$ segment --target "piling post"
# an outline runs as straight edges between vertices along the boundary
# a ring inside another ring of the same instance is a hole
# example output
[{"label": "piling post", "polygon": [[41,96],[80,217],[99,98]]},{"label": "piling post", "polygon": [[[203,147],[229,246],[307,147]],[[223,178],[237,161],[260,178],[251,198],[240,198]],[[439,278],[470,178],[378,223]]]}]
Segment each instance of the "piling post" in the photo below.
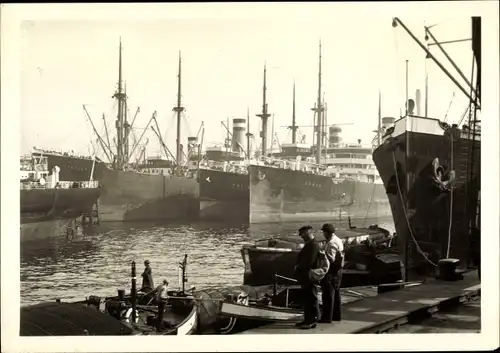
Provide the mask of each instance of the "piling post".
[{"label": "piling post", "polygon": [[132,312],[132,322],[135,323],[136,319],[136,303],[137,299],[136,278],[136,265],[135,261],[132,261],[131,276],[131,292]]},{"label": "piling post", "polygon": [[95,204],[95,220],[94,224],[100,225],[100,215],[99,204],[99,200],[98,198]]},{"label": "piling post", "polygon": [[277,295],[277,275],[275,272],[274,276],[273,291],[273,297],[276,297]]}]

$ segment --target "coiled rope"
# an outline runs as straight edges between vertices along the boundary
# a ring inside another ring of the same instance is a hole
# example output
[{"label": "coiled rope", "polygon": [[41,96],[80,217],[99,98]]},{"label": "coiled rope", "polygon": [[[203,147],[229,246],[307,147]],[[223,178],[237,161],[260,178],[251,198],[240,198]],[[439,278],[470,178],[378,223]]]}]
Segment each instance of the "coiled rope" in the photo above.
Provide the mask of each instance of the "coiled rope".
[{"label": "coiled rope", "polygon": [[412,230],[407,213],[407,212],[403,198],[399,181],[399,176],[398,174],[394,151],[392,151],[392,156],[396,178],[398,193],[400,197],[401,205],[402,206],[405,218],[408,228],[411,237],[416,246],[417,250],[424,258],[424,259],[432,265],[436,267],[438,265],[431,261],[421,249],[413,234]]}]

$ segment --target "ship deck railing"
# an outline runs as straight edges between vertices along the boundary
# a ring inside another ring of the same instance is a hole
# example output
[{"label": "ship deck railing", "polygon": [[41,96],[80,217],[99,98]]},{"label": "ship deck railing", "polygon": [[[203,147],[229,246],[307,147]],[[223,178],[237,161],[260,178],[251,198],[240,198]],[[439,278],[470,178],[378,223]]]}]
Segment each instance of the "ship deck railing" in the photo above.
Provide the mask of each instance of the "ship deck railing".
[{"label": "ship deck railing", "polygon": [[225,165],[223,162],[219,162],[215,163],[211,162],[206,165],[200,165],[200,169],[211,170],[228,172],[240,174],[244,175],[248,174],[248,170],[247,170],[246,166],[241,166],[237,165],[237,166],[229,164]]},{"label": "ship deck railing", "polygon": [[51,186],[48,182],[42,185],[38,182],[26,181],[24,182],[20,182],[20,188],[23,189],[56,189],[56,188],[60,189],[83,188],[99,188],[99,181],[59,181],[56,187]]}]

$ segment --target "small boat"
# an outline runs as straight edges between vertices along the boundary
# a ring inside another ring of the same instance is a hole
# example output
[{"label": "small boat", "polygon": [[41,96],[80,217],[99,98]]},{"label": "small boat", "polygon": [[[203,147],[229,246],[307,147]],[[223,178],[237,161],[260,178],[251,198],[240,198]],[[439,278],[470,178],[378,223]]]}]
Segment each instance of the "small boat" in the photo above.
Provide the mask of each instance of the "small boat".
[{"label": "small boat", "polygon": [[257,318],[261,321],[288,321],[300,319],[303,315],[303,311],[291,308],[270,306],[245,305],[223,302],[221,310],[221,315],[247,319],[255,319]]},{"label": "small boat", "polygon": [[[401,280],[401,262],[396,249],[396,237],[387,230],[371,224],[368,228],[357,228],[351,226],[347,229],[340,229],[335,232],[343,241],[345,249],[345,261],[341,287],[347,287],[370,285],[376,285],[380,283],[390,283]],[[241,252],[245,266],[244,279],[244,284],[254,286],[267,285],[275,283],[275,274],[287,278],[294,278],[293,270],[299,252],[303,245],[302,239],[297,235],[278,237],[256,241],[253,245],[243,245]],[[323,247],[325,240],[322,234],[315,237]]]},{"label": "small boat", "polygon": [[96,296],[91,296],[82,301],[67,303],[63,303],[58,300],[54,303],[45,303],[21,308],[21,335],[41,336],[50,335],[66,336],[89,335],[115,335],[119,334],[136,335],[191,335],[197,331],[198,321],[198,307],[196,299],[192,294],[188,294],[185,289],[187,260],[187,254],[179,265],[182,272],[182,287],[178,290],[168,291],[168,298],[162,322],[157,326],[158,310],[156,304],[156,294],[154,290],[148,293],[136,293],[136,273],[135,262],[132,263],[132,289],[130,294],[126,296],[124,290],[118,290],[118,296],[103,298]]},{"label": "small boat", "polygon": [[[231,318],[238,321],[238,327],[234,329],[231,333],[237,333],[274,322],[298,322],[302,320],[304,315],[301,296],[300,285],[275,285],[272,294],[265,290],[263,296],[256,300],[251,300],[248,304],[244,305],[232,302],[226,302],[222,303],[220,314]],[[341,289],[341,300],[342,304],[358,301],[366,297],[376,296],[378,292],[377,287],[368,286],[362,287],[354,287],[349,289],[345,288]],[[318,297],[320,309],[322,308],[321,293]]]}]

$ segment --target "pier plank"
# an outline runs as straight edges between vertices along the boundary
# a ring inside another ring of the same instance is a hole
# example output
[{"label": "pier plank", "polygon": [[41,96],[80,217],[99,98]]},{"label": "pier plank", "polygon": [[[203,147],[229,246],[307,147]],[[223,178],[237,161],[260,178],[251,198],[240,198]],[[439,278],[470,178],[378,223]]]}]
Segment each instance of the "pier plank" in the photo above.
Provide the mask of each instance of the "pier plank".
[{"label": "pier plank", "polygon": [[474,293],[480,290],[480,285],[475,271],[465,274],[463,280],[448,282],[432,280],[420,285],[381,294],[377,296],[370,296],[357,300],[347,302],[342,307],[342,321],[329,324],[319,324],[315,329],[307,330],[298,329],[294,326],[294,322],[278,323],[273,323],[242,332],[240,334],[339,334],[366,332],[397,321],[406,322],[407,317],[423,310],[427,310],[450,300],[456,299],[467,293]]}]

